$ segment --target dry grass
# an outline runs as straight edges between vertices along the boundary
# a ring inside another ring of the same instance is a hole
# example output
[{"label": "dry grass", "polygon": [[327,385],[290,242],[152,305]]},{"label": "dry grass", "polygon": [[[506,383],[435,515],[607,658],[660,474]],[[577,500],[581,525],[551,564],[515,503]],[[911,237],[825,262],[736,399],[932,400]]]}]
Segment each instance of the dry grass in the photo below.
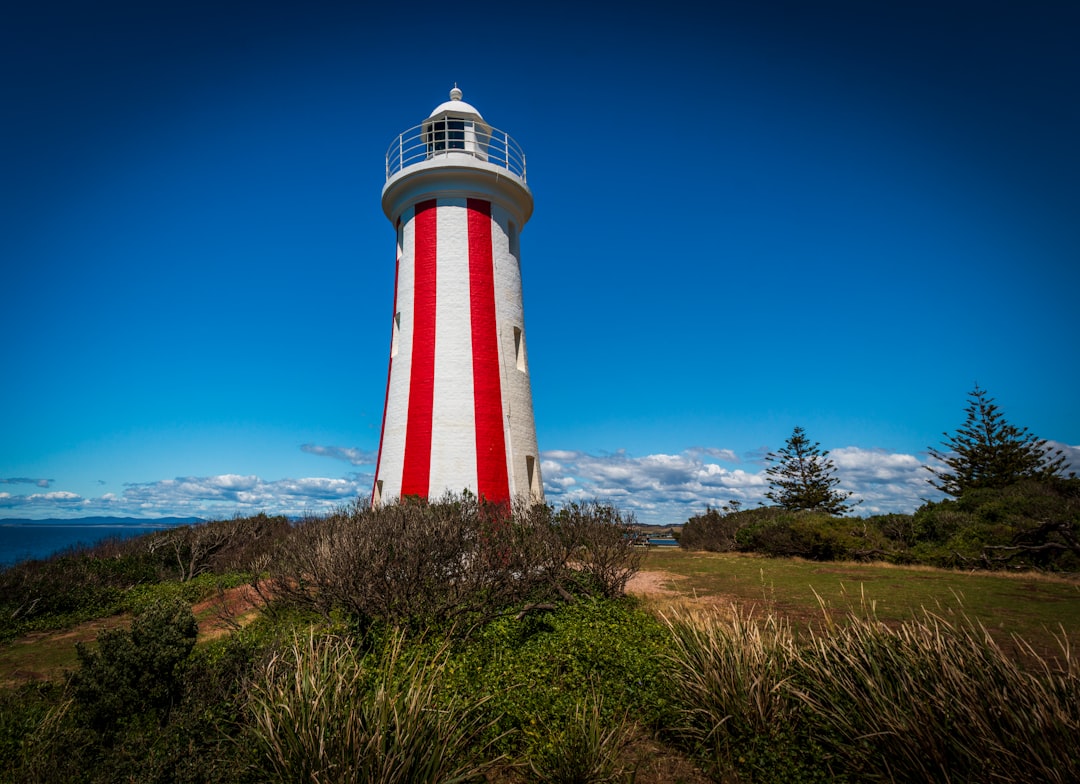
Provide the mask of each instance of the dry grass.
[{"label": "dry grass", "polygon": [[267,662],[250,689],[251,738],[262,753],[267,781],[339,784],[450,784],[476,780],[498,759],[485,759],[484,753],[493,741],[477,743],[489,726],[479,716],[480,701],[467,705],[441,703],[437,696],[446,661],[445,650],[430,658],[404,652],[404,636],[395,635],[380,658],[367,657],[349,638],[317,637],[313,632]]},{"label": "dry grass", "polygon": [[870,610],[835,624],[827,615],[821,632],[797,635],[786,621],[770,615],[758,619],[735,608],[733,620],[675,617],[668,619],[674,642],[671,654],[673,687],[684,717],[678,729],[691,745],[702,750],[718,776],[738,771],[747,745],[764,740],[775,758],[796,760],[811,747],[816,761],[859,781],[933,781],[1068,782],[1080,780],[1080,763],[1073,751],[1080,746],[1080,665],[1062,638],[1059,656],[1051,663],[1020,640],[1013,640],[1025,653],[1023,666],[997,643],[982,625],[966,619],[954,623],[930,612],[898,625],[881,623]]}]

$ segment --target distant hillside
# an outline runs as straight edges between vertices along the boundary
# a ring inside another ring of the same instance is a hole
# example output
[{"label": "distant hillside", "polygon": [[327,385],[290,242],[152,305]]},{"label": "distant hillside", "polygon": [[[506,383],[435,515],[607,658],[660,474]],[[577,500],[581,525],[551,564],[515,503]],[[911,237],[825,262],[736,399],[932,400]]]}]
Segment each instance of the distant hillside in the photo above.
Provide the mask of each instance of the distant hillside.
[{"label": "distant hillside", "polygon": [[160,525],[164,527],[207,522],[203,519],[195,517],[171,517],[149,518],[120,517],[102,516],[87,516],[89,517],[36,519],[20,518],[0,518],[0,525],[74,525],[97,526],[143,526]]}]

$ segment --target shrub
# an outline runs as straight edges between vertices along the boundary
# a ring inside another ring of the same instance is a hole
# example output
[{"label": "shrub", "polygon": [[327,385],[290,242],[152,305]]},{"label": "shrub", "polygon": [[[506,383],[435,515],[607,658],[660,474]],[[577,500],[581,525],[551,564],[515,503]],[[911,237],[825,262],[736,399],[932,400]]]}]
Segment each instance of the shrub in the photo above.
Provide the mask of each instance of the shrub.
[{"label": "shrub", "polygon": [[160,566],[182,582],[190,580],[202,574],[246,570],[254,563],[260,561],[291,528],[288,519],[283,516],[268,516],[261,513],[254,516],[175,527],[147,536],[142,544]]},{"label": "shrub", "polygon": [[699,549],[718,552],[743,551],[748,549],[746,529],[756,529],[774,522],[780,517],[791,514],[778,507],[759,507],[751,509],[730,511],[726,514],[714,509],[708,508],[704,514],[690,518],[684,526],[679,542],[680,546],[687,549]]},{"label": "shrub", "polygon": [[755,509],[731,511],[725,514],[713,509],[707,509],[706,513],[692,518],[685,524],[680,544],[684,548],[727,552],[731,551],[752,552],[776,557],[797,556],[815,560],[888,560],[896,562],[911,561],[905,536],[913,538],[912,517],[904,515],[888,515],[868,518],[840,517],[819,512],[790,511],[777,507],[761,507]]},{"label": "shrub", "polygon": [[130,630],[120,629],[105,631],[98,635],[96,651],[81,643],[76,644],[80,668],[72,677],[72,691],[76,704],[85,717],[87,725],[100,732],[110,732],[121,722],[134,721],[148,714],[160,724],[166,723],[170,712],[182,693],[184,665],[195,643],[197,626],[189,604],[178,600],[164,600],[155,603],[133,620]]},{"label": "shrub", "polygon": [[[575,714],[582,709],[599,711],[602,725],[614,726],[630,714],[645,728],[658,729],[668,721],[668,683],[659,657],[668,637],[655,617],[628,602],[596,599],[562,605],[548,613],[530,613],[519,620],[511,617],[498,618],[455,647],[451,660],[449,688],[463,694],[491,694],[491,701],[486,707],[489,717],[497,722],[489,735],[503,735],[498,748],[506,753],[543,760],[558,752],[557,737],[576,731]],[[595,706],[580,706],[581,695],[596,695]]]},{"label": "shrub", "polygon": [[960,498],[925,504],[914,515],[915,551],[935,565],[959,565],[992,568],[1034,568],[1073,572],[1080,569],[1080,479],[1054,479],[1044,481],[1022,480],[1001,488],[981,488],[969,490]]},{"label": "shrub", "polygon": [[792,520],[791,525],[793,539],[797,542],[806,558],[819,561],[846,560],[864,561],[882,559],[889,555],[891,547],[879,528],[873,521],[850,517],[841,518],[818,515],[801,515]]},{"label": "shrub", "polygon": [[554,521],[555,534],[561,546],[559,550],[560,556],[551,566],[564,577],[569,566],[586,579],[585,592],[611,599],[623,596],[627,582],[639,570],[642,552],[633,546],[632,532],[634,519],[632,515],[625,516],[614,507],[594,501],[586,503],[571,502],[555,514]]},{"label": "shrub", "polygon": [[738,526],[733,516],[723,514],[715,509],[707,508],[705,513],[691,517],[683,526],[678,542],[680,547],[693,550],[703,550],[717,552],[733,552],[737,546],[735,535]]},{"label": "shrub", "polygon": [[463,631],[523,604],[547,604],[557,599],[572,600],[575,595],[619,596],[639,564],[640,554],[625,535],[629,523],[615,510],[599,504],[571,505],[557,514],[545,505],[519,505],[513,509],[481,502],[467,494],[429,503],[415,500],[369,508],[364,501],[326,516],[301,522],[271,560],[266,592],[280,600],[330,617],[343,610],[365,627],[377,621],[415,629],[455,626]]},{"label": "shrub", "polygon": [[811,512],[792,512],[775,509],[772,514],[760,514],[753,522],[740,528],[736,534],[736,540],[740,551],[758,553],[774,557],[786,557],[797,556],[810,558],[812,553],[812,542],[808,540],[806,533],[808,527],[804,524],[797,528],[793,525],[798,521],[808,519],[818,522],[825,522],[830,515]]}]

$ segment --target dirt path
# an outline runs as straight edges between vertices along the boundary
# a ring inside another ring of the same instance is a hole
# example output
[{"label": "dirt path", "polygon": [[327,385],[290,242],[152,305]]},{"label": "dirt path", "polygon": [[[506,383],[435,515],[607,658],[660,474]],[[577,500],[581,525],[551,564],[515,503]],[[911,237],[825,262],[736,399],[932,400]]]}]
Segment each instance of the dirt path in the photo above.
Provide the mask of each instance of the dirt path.
[{"label": "dirt path", "polygon": [[[77,666],[76,643],[93,643],[102,631],[130,626],[131,615],[127,613],[85,622],[66,630],[33,632],[0,647],[0,686],[9,687],[31,682],[59,679],[64,672]],[[217,638],[239,625],[244,625],[256,617],[259,600],[251,586],[245,585],[226,590],[221,596],[215,596],[193,605],[192,609],[199,626],[199,642]]]},{"label": "dirt path", "polygon": [[636,573],[628,582],[626,588],[627,593],[642,599],[646,607],[659,614],[665,615],[680,614],[693,616],[706,614],[710,616],[731,617],[733,605],[738,599],[732,595],[699,594],[696,589],[688,585],[690,578],[661,570],[643,570]]}]

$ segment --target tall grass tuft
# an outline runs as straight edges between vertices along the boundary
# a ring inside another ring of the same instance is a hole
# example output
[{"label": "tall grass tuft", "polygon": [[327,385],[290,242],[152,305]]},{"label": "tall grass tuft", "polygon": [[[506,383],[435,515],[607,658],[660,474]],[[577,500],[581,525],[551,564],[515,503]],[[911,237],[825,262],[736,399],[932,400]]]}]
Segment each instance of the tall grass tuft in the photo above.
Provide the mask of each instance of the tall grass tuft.
[{"label": "tall grass tuft", "polygon": [[488,745],[478,741],[488,727],[477,710],[480,704],[443,704],[439,699],[439,687],[446,664],[445,650],[432,655],[405,651],[403,634],[393,634],[381,655],[363,655],[349,638],[310,636],[296,640],[285,654],[271,658],[250,691],[250,708],[254,740],[263,754],[266,775],[273,781],[324,784],[399,784],[429,782],[448,784],[478,780],[495,761],[484,759]]},{"label": "tall grass tuft", "polygon": [[756,780],[763,771],[772,771],[778,781],[786,777],[813,780],[790,759],[785,745],[793,744],[792,728],[797,727],[802,706],[786,687],[796,655],[794,633],[786,622],[771,615],[759,620],[733,606],[731,616],[703,614],[675,615],[666,619],[673,643],[667,657],[671,666],[671,684],[680,719],[673,732],[723,779],[740,771]]},{"label": "tall grass tuft", "polygon": [[1080,669],[1064,643],[1062,660],[1054,665],[1038,656],[1023,640],[1014,640],[1024,654],[1024,665],[1006,655],[985,628],[966,619],[954,624],[926,611],[923,616],[892,629],[871,617],[855,617],[826,634],[815,634],[799,650],[799,685],[790,690],[807,706],[814,721],[819,722],[831,747],[864,781],[925,780],[949,781],[1068,782],[1080,781],[1080,761],[1074,751],[1080,747]]},{"label": "tall grass tuft", "polygon": [[633,741],[635,726],[625,714],[609,724],[603,716],[603,699],[595,692],[576,703],[573,714],[562,730],[553,732],[549,744],[537,750],[528,764],[537,781],[547,784],[611,784],[634,781],[634,770],[623,754]]},{"label": "tall grass tuft", "polygon": [[773,758],[800,769],[802,778],[844,778],[861,781],[932,781],[1067,782],[1080,780],[1080,668],[1062,637],[1062,656],[1052,662],[1041,658],[1021,640],[1013,641],[1023,652],[1023,664],[1005,654],[983,627],[965,620],[955,624],[929,613],[894,627],[877,621],[871,610],[798,638],[772,617],[757,621],[736,614],[734,621],[669,619],[675,643],[671,653],[674,688],[683,713],[683,736],[720,770],[749,772],[756,781],[784,780],[778,771],[763,775],[762,758],[751,759],[755,736],[770,739]]}]

